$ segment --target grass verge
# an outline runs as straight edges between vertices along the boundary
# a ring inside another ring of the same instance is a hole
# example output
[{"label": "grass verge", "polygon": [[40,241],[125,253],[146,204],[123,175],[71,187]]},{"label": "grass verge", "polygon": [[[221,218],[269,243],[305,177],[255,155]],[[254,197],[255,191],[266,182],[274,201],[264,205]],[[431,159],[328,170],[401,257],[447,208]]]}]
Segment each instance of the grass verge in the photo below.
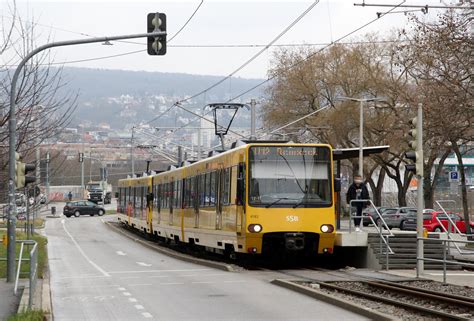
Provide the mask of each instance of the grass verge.
[{"label": "grass verge", "polygon": [[[42,218],[38,218],[33,221],[30,222],[33,222],[35,228],[40,228],[44,227],[44,222],[46,221]],[[27,221],[25,220],[17,220],[17,230],[25,227],[25,225]],[[7,228],[7,220],[3,220],[5,221],[0,221],[0,228]]]},{"label": "grass verge", "polygon": [[[47,262],[47,254],[46,250],[47,238],[44,237],[36,234],[31,238],[38,242],[38,278],[43,278],[43,272]],[[23,261],[21,265],[20,278],[28,278],[29,266],[29,261]],[[7,261],[0,261],[0,278],[6,278]],[[0,246],[0,258],[7,258],[7,246],[3,242]],[[23,258],[29,258],[29,251],[32,246],[25,246],[23,250]],[[21,240],[26,239],[26,233],[16,232],[16,240]],[[16,244],[16,249],[17,259],[19,256],[21,244]],[[7,232],[5,229],[0,232],[0,240]],[[15,272],[17,268],[17,264],[15,270]]]},{"label": "grass verge", "polygon": [[30,311],[27,311],[19,313],[8,318],[7,321],[43,321],[45,317],[45,315],[44,311],[40,310],[34,310]]}]

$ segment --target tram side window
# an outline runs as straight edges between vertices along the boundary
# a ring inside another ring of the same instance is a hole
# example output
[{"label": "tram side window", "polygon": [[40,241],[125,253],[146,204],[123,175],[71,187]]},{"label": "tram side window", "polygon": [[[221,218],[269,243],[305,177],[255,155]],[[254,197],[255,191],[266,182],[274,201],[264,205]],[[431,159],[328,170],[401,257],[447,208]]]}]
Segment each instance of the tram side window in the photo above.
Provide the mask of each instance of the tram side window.
[{"label": "tram side window", "polygon": [[175,208],[179,208],[181,207],[182,199],[182,184],[180,180],[176,180],[174,183],[175,190],[174,197],[174,206]]},{"label": "tram side window", "polygon": [[162,197],[163,199],[162,192],[162,185],[160,184],[158,185],[157,186],[157,195],[156,199],[157,205],[158,210],[160,210],[162,206]]},{"label": "tram side window", "polygon": [[225,168],[223,172],[223,177],[222,198],[222,204],[224,205],[228,205],[230,204],[230,200],[231,180],[231,168]]},{"label": "tram side window", "polygon": [[210,173],[210,179],[209,183],[210,187],[209,200],[209,205],[211,206],[215,205],[216,201],[216,197],[217,173],[214,171]]},{"label": "tram side window", "polygon": [[196,203],[196,199],[197,193],[196,189],[197,185],[197,180],[198,176],[195,176],[189,179],[190,189],[189,187],[190,195],[190,199],[189,206],[190,208],[194,208]]},{"label": "tram side window", "polygon": [[198,189],[199,201],[199,206],[202,207],[204,206],[205,202],[205,176],[206,175],[203,174],[199,175]]},{"label": "tram side window", "polygon": [[132,201],[132,195],[131,197],[132,192],[132,188],[130,187],[128,187],[128,192],[127,207]]},{"label": "tram side window", "polygon": [[184,193],[183,198],[184,202],[183,206],[184,208],[188,208],[191,207],[191,180],[190,178],[186,178],[184,181]]}]

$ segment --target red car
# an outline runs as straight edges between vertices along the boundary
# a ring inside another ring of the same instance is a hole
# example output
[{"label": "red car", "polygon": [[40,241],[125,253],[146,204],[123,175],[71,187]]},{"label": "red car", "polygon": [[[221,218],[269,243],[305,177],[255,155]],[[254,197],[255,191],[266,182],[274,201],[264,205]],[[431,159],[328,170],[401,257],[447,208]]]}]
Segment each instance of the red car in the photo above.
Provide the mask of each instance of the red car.
[{"label": "red car", "polygon": [[[423,214],[423,226],[430,232],[444,232],[444,229],[440,225],[440,221],[447,231],[449,223],[449,221],[446,216],[445,212],[434,212],[428,213]],[[457,226],[458,230],[462,233],[466,233],[466,224],[464,218],[458,214],[448,213],[449,217],[450,217],[452,222]],[[474,229],[474,222],[470,222],[471,229]],[[453,227],[451,227],[451,232],[456,232],[456,229]]]}]

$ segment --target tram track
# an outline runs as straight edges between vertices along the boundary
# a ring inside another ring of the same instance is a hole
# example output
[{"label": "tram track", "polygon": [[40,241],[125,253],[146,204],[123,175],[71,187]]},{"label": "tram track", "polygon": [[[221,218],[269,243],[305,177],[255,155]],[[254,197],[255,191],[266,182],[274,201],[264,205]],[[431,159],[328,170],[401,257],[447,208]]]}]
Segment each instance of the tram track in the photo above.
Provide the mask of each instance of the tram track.
[{"label": "tram track", "polygon": [[[405,313],[401,319],[406,320],[413,320],[428,316],[442,320],[473,320],[474,302],[474,297],[464,297],[447,293],[441,293],[429,290],[417,288],[395,282],[386,281],[381,278],[359,275],[343,270],[332,270],[311,265],[280,267],[267,267],[250,263],[244,263],[221,258],[219,262],[232,264],[249,271],[259,271],[271,273],[273,277],[283,276],[286,281],[309,289],[314,291],[315,284],[319,292],[337,296],[343,293],[347,295],[344,299],[351,301],[347,296],[364,300],[364,304],[371,300],[379,304],[383,304],[414,312],[415,316],[412,318]],[[321,277],[308,275],[307,271],[313,271],[332,276],[333,281],[323,281]],[[160,245],[179,253],[184,251],[178,247],[166,244]],[[205,255],[199,255],[201,259],[214,261],[216,257]],[[384,308],[368,308],[383,313]],[[288,281],[288,277],[292,277],[293,281]]]}]

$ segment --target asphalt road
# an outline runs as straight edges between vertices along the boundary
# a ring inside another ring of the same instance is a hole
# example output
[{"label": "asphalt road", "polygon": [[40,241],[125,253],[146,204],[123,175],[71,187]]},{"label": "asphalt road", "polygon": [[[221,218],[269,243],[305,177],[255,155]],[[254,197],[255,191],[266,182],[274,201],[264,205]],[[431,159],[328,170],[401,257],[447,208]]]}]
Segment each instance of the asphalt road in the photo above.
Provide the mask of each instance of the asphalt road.
[{"label": "asphalt road", "polygon": [[[269,283],[275,276],[264,272],[226,272],[174,259],[138,244],[108,228],[103,222],[111,217],[96,217],[82,216],[78,218],[48,218],[46,226],[50,267],[53,310],[55,320],[167,320],[319,320],[363,320],[364,318],[352,313]],[[58,213],[63,209],[58,205]]]}]

